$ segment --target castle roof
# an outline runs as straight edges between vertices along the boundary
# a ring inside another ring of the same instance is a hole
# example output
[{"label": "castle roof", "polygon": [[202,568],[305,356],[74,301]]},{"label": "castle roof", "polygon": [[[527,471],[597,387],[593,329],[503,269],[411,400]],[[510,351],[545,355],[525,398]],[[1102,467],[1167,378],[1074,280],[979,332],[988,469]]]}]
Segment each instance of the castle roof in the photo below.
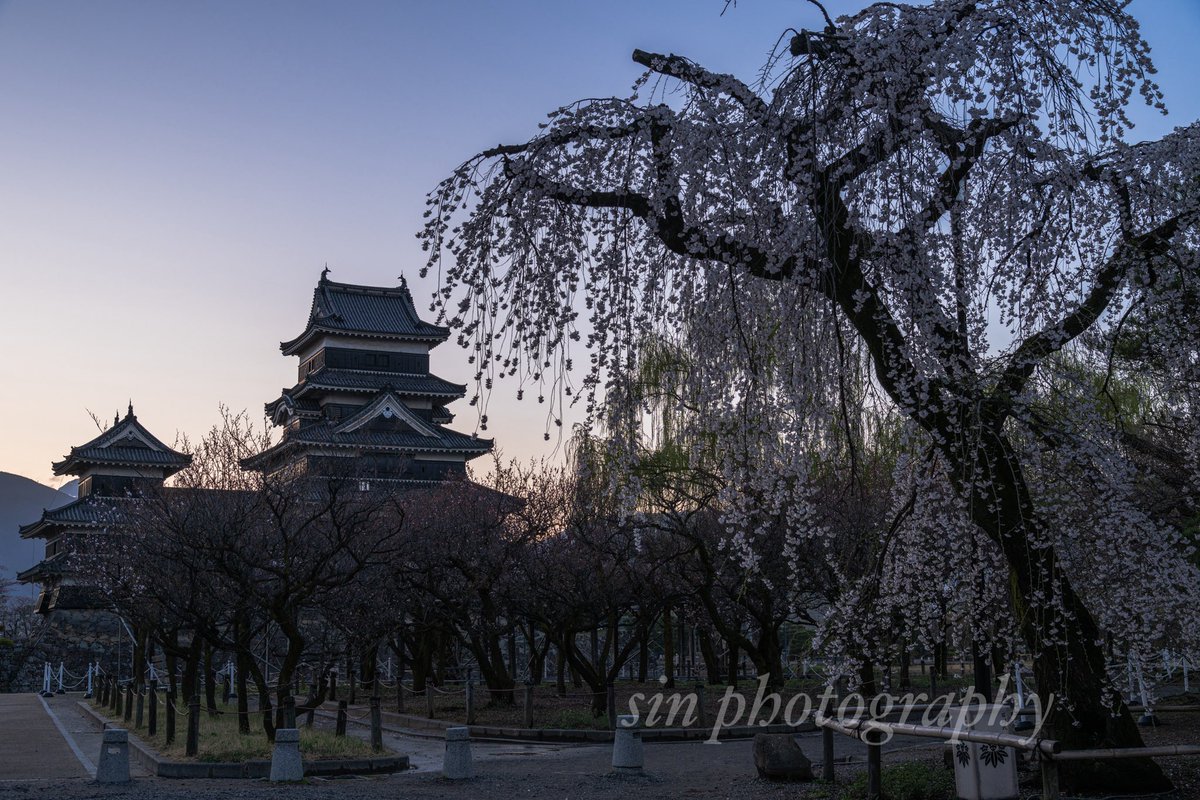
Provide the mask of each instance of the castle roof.
[{"label": "castle roof", "polygon": [[281,351],[286,355],[295,355],[315,338],[323,334],[337,334],[397,341],[428,341],[439,343],[449,338],[449,329],[427,323],[419,318],[410,292],[404,280],[399,287],[379,287],[329,282],[324,272],[315,290],[306,329],[294,339],[280,343]]},{"label": "castle roof", "polygon": [[373,395],[382,391],[390,391],[405,397],[453,399],[461,398],[466,393],[466,385],[456,384],[431,374],[413,374],[380,372],[324,367],[308,374],[303,381],[289,389],[284,389],[280,398],[266,404],[265,409],[268,418],[274,419],[281,405],[288,405],[294,410],[315,412],[319,410],[319,403],[304,398],[319,397],[322,393],[332,391],[366,395]]},{"label": "castle roof", "polygon": [[122,524],[126,518],[122,510],[123,504],[129,502],[130,498],[101,497],[93,495],[79,499],[58,508],[43,511],[42,517],[38,521],[19,527],[20,538],[41,538],[63,529],[107,528]]},{"label": "castle roof", "polygon": [[191,456],[175,451],[151,434],[136,418],[131,403],[124,419],[116,420],[111,428],[92,440],[78,447],[73,447],[64,459],[52,464],[55,475],[79,474],[88,466],[110,466],[163,469],[164,475],[170,475],[191,463]]},{"label": "castle roof", "polygon": [[421,418],[409,409],[395,390],[386,389],[379,392],[373,400],[355,413],[336,423],[328,420],[286,430],[281,441],[274,446],[243,461],[243,466],[250,469],[262,468],[292,451],[316,449],[345,449],[362,452],[408,454],[423,453],[461,454],[470,458],[490,452],[494,440],[462,434]]}]

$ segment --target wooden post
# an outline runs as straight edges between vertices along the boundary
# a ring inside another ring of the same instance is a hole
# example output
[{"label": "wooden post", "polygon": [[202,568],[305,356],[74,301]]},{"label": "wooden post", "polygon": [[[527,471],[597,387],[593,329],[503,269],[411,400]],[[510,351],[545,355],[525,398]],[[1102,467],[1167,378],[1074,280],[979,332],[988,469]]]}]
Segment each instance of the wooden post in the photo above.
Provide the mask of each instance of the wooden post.
[{"label": "wooden post", "polygon": [[533,709],[534,687],[531,683],[526,682],[524,689],[523,728],[528,729],[533,729]]},{"label": "wooden post", "polygon": [[606,710],[608,718],[609,728],[616,731],[617,718],[616,717],[616,709],[615,688],[613,684],[609,683],[606,688]]},{"label": "wooden post", "polygon": [[699,682],[695,684],[695,691],[699,723],[702,729],[708,729],[710,724],[706,704],[706,688],[703,682]]},{"label": "wooden post", "polygon": [[134,720],[135,728],[141,728],[143,723],[144,715],[145,691],[138,691],[136,694],[136,708]]},{"label": "wooden post", "polygon": [[132,681],[126,686],[125,695],[124,711],[123,718],[125,722],[131,721],[134,709],[134,694],[135,694]]},{"label": "wooden post", "polygon": [[468,726],[476,724],[476,713],[474,691],[474,684],[473,680],[468,680],[465,690],[466,710],[466,722]]},{"label": "wooden post", "polygon": [[832,729],[827,727],[822,727],[822,746],[823,752],[822,779],[831,784],[836,783],[836,775],[834,765],[834,733]]},{"label": "wooden post", "polygon": [[338,703],[336,720],[335,735],[341,737],[346,735],[347,713],[347,700],[340,700]]},{"label": "wooden post", "polygon": [[188,710],[187,736],[185,746],[185,754],[188,756],[196,756],[198,752],[199,722],[200,714],[200,699],[198,694],[193,694],[189,701]]},{"label": "wooden post", "polygon": [[290,729],[296,728],[296,711],[295,696],[288,695],[283,698],[283,709],[284,727]]},{"label": "wooden post", "polygon": [[1059,791],[1059,782],[1058,765],[1049,757],[1041,753],[1041,762],[1042,796],[1043,800],[1058,800],[1060,796]]},{"label": "wooden post", "polygon": [[405,714],[405,688],[402,681],[402,674],[397,677],[397,712],[401,714]]},{"label": "wooden post", "polygon": [[380,697],[374,694],[370,699],[371,741],[371,746],[373,751],[378,752],[382,751],[383,747],[382,740],[382,724],[380,702]]},{"label": "wooden post", "polygon": [[435,719],[433,688],[432,684],[427,682],[425,688],[426,710],[426,717],[430,719]]},{"label": "wooden post", "polygon": [[165,742],[168,745],[173,744],[175,740],[176,724],[176,711],[175,702],[176,696],[173,691],[169,691],[166,695],[166,719]]},{"label": "wooden post", "polygon": [[114,692],[115,697],[114,702],[114,707],[113,714],[118,717],[122,716],[123,710],[122,700],[123,698],[123,693],[118,683]]},{"label": "wooden post", "polygon": [[864,733],[863,738],[867,745],[867,790],[866,794],[867,800],[879,800],[882,796],[881,761],[881,746],[879,742],[880,732],[869,730]]},{"label": "wooden post", "polygon": [[337,700],[337,673],[331,670],[329,679],[330,683],[329,700]]},{"label": "wooden post", "polygon": [[149,683],[149,687],[148,691],[149,695],[148,714],[148,734],[151,738],[157,734],[157,708],[158,704],[157,679],[151,679]]}]

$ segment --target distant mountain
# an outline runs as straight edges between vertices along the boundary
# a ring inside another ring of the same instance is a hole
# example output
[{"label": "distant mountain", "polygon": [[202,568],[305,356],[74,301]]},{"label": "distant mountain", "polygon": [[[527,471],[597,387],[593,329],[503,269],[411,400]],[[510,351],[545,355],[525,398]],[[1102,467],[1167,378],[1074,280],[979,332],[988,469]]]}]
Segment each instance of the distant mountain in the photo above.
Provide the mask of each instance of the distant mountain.
[{"label": "distant mountain", "polygon": [[12,578],[16,573],[29,567],[41,560],[44,552],[44,541],[39,539],[24,540],[19,537],[18,527],[38,520],[44,509],[59,507],[75,499],[73,495],[46,486],[24,477],[0,471],[0,578]]},{"label": "distant mountain", "polygon": [[78,497],[78,479],[73,479],[58,487],[58,491],[63,493],[74,499]]}]

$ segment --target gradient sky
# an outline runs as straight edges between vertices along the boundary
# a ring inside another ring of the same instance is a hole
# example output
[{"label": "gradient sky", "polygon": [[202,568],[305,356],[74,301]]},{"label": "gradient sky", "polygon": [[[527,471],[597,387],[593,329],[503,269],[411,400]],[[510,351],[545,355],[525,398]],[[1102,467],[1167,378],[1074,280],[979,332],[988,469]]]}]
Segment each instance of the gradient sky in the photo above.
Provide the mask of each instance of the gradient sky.
[{"label": "gradient sky", "polygon": [[[715,69],[750,77],[785,27],[820,27],[816,10],[799,0],[743,0],[722,17],[723,0],[426,1],[170,0],[0,0],[0,353],[0,469],[53,484],[49,463],[97,433],[88,410],[106,419],[132,399],[140,419],[168,443],[181,431],[196,438],[217,421],[219,403],[257,414],[295,379],[295,359],[281,357],[277,343],[301,332],[320,268],[328,261],[335,281],[390,284],[404,271],[420,303],[434,287],[415,278],[423,258],[416,240],[427,191],[466,157],[497,142],[527,140],[548,111],[580,97],[625,94],[641,70],[628,59],[633,47],[686,54]],[[1139,115],[1138,138],[1152,138],[1200,116],[1200,0],[1135,0],[1132,7],[1152,46],[1172,116]],[[491,431],[508,457],[552,456],[555,442],[543,443],[544,409],[502,387],[490,404]],[[471,379],[462,354],[451,341],[434,352],[433,371],[460,383]],[[462,401],[454,428],[470,432],[476,416]],[[835,0],[827,4],[834,14],[863,4]]]}]

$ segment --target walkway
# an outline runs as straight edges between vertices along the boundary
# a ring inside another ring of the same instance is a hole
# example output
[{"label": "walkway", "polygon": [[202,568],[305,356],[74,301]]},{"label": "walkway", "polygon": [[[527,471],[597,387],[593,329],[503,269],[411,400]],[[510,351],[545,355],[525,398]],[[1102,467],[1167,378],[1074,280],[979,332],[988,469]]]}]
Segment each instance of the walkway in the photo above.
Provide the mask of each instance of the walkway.
[{"label": "walkway", "polygon": [[[0,781],[4,781],[90,777],[57,726],[42,698],[35,694],[0,694]],[[83,724],[74,713],[65,718],[59,713],[60,721],[68,728]],[[57,697],[50,701],[55,707],[66,710],[67,704]]]}]

